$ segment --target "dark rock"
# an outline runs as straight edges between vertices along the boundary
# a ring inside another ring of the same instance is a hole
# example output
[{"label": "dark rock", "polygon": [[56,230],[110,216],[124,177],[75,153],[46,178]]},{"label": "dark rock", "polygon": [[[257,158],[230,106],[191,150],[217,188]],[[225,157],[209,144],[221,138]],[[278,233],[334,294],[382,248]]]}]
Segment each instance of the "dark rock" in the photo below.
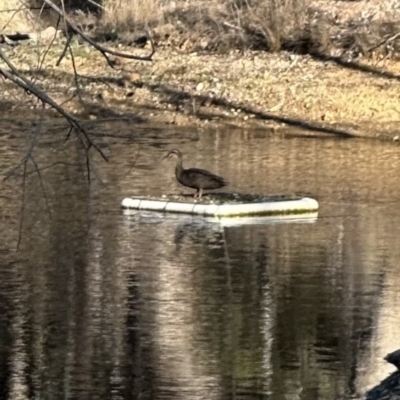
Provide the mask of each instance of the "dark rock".
[{"label": "dark rock", "polygon": [[144,48],[146,46],[148,39],[148,37],[144,35],[138,37],[132,41],[131,46],[135,46],[140,48]]}]

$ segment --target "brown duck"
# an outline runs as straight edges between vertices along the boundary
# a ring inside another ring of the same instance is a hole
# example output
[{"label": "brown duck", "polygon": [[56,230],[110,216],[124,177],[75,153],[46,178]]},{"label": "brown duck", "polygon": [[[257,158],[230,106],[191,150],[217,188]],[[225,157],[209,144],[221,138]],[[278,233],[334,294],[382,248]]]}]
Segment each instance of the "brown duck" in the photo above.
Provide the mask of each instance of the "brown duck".
[{"label": "brown duck", "polygon": [[203,190],[209,190],[218,189],[229,184],[225,179],[214,174],[208,171],[203,169],[193,168],[184,169],[182,163],[182,153],[178,150],[175,149],[170,151],[163,159],[174,157],[176,158],[176,163],[175,172],[176,178],[181,185],[198,190],[194,193],[194,198],[199,197],[197,198],[201,199]]}]

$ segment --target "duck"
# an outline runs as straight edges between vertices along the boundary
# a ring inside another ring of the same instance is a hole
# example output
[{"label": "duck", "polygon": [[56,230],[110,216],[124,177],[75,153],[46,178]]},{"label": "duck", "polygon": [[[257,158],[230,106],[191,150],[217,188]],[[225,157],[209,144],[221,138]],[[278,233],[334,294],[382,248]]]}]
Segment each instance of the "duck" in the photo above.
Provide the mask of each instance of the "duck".
[{"label": "duck", "polygon": [[203,190],[213,190],[221,188],[228,185],[228,181],[221,177],[203,169],[195,168],[189,168],[187,169],[183,168],[182,154],[177,148],[169,151],[163,159],[176,158],[175,174],[177,181],[185,187],[196,189],[196,192],[193,197],[200,199],[202,198]]}]

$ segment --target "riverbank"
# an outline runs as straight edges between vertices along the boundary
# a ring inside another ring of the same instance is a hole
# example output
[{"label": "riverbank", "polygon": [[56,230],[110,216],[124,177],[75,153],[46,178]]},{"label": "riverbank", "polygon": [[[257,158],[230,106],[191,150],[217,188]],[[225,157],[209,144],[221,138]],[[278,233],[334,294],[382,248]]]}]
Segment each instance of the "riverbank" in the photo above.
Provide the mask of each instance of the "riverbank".
[{"label": "riverbank", "polygon": [[[72,45],[74,53],[74,64],[68,55],[57,68],[56,61],[63,48],[62,43],[53,45],[48,52],[40,68],[33,68],[43,57],[46,46],[23,45],[5,49],[6,54],[19,70],[32,80],[69,111],[83,118],[98,119],[130,118],[137,123],[148,124],[163,124],[181,126],[215,126],[226,125],[245,128],[262,128],[273,132],[292,131],[315,135],[375,137],[397,140],[400,134],[399,122],[400,62],[391,59],[352,61],[347,62],[339,58],[319,59],[315,56],[295,54],[287,52],[271,53],[256,51],[242,51],[234,50],[226,54],[214,54],[197,52],[185,53],[169,48],[158,49],[152,62],[118,59],[115,68],[110,68],[101,53],[86,45],[74,41]],[[10,111],[28,107],[33,108],[40,107],[35,98],[26,95],[9,83],[4,82],[3,102]],[[133,50],[136,55],[149,54],[149,48]],[[118,46],[118,51],[133,52],[131,47]],[[78,75],[74,74],[74,65]]]},{"label": "riverbank", "polygon": [[[40,16],[43,27],[50,24],[37,38],[14,46],[0,44],[7,57],[24,75],[70,112],[82,118],[95,120],[127,118],[139,124],[188,127],[225,125],[250,129],[259,128],[272,132],[290,132],[313,135],[399,139],[400,53],[398,17],[400,12],[397,1],[362,0],[355,2],[309,0],[281,2],[254,1],[233,3],[226,1],[216,3],[209,0],[177,2],[124,0],[117,8],[114,2],[104,2],[99,13],[86,13],[79,9],[70,12],[69,19],[97,42],[106,41],[103,46],[125,53],[147,56],[150,52],[149,33],[142,27],[151,26],[150,34],[157,48],[152,61],[138,61],[122,58],[113,58],[114,68],[110,67],[101,53],[75,36],[71,42],[71,49],[57,66],[58,59],[66,46],[61,34],[55,39],[55,29],[51,27],[51,15],[48,10]],[[29,96],[7,80],[2,80],[2,109],[13,113],[42,107],[33,96]],[[10,0],[1,17],[11,33],[25,28],[33,38],[39,30],[38,19],[24,18],[23,12],[14,17]],[[29,28],[29,21],[37,24]]]}]

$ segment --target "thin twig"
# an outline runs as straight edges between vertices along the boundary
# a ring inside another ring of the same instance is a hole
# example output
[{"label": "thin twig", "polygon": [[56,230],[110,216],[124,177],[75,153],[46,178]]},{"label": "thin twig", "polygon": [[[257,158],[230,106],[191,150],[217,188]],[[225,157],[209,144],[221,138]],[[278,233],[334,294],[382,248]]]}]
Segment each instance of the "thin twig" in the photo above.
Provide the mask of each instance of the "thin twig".
[{"label": "thin twig", "polygon": [[[42,6],[34,7],[30,7],[25,5],[25,6],[18,9],[13,8],[11,9],[4,9],[0,10],[0,14],[3,13],[15,12],[16,11],[18,12],[24,10],[40,10],[44,7]],[[45,6],[44,9],[50,9],[50,7],[49,6]]]},{"label": "thin twig", "polygon": [[226,21],[224,21],[223,24],[224,25],[228,27],[229,28],[242,32],[244,32],[244,29],[238,26],[236,26]]},{"label": "thin twig", "polygon": [[139,158],[139,157],[141,150],[141,142],[142,144],[140,132],[137,132],[139,136],[138,151],[137,149],[136,155],[134,161],[131,166],[129,170],[125,176],[128,176],[136,165]]},{"label": "thin twig", "polygon": [[90,160],[89,151],[87,151],[86,154],[86,163],[87,175],[87,179],[90,186],[91,177]]},{"label": "thin twig", "polygon": [[59,66],[62,60],[65,56],[68,48],[70,51],[70,43],[72,39],[72,34],[71,36],[68,32],[68,27],[65,15],[65,7],[64,2],[65,1],[61,0],[62,10],[62,14],[64,15],[59,14],[59,18],[63,18],[64,32],[65,35],[67,39],[65,45],[61,54],[58,60],[57,61],[56,66]]},{"label": "thin twig", "polygon": [[105,7],[100,4],[95,2],[96,1],[90,0],[88,0],[88,2],[94,5],[100,9],[105,10]]},{"label": "thin twig", "polygon": [[383,45],[393,41],[400,37],[400,32],[399,32],[394,35],[390,36],[388,36],[376,45],[368,49],[368,52],[371,52],[375,50],[379,47]]},{"label": "thin twig", "polygon": [[68,133],[65,139],[65,142],[67,142],[69,138],[71,133],[72,133],[73,128],[71,125]]},{"label": "thin twig", "polygon": [[[32,84],[36,84],[37,80],[38,80],[41,67],[40,58],[40,51],[39,40],[36,40],[36,49],[38,56],[38,67],[34,72],[34,76],[32,79]],[[40,16],[42,12],[44,6],[44,2],[42,5],[42,6],[39,11],[38,19],[40,19]],[[49,46],[46,52],[45,50],[45,55],[48,52],[50,47]],[[38,39],[38,36],[35,37]]]},{"label": "thin twig", "polygon": [[81,96],[81,91],[79,83],[79,75],[77,71],[76,66],[74,55],[72,49],[70,45],[68,45],[68,49],[71,57],[71,61],[73,68],[74,74],[74,78],[76,89],[76,93],[78,97],[80,102],[83,103],[82,94]]},{"label": "thin twig", "polygon": [[[29,153],[29,157],[33,164],[35,168],[38,175],[43,194],[49,215],[50,219],[51,217],[51,211],[47,195],[42,178],[42,175],[37,163],[33,155],[33,145]],[[45,103],[42,103],[42,110],[39,121],[38,127],[35,134],[35,141],[37,141],[42,129],[43,125],[44,116],[45,110]]]},{"label": "thin twig", "polygon": [[48,198],[44,185],[41,173],[41,170],[40,170],[36,161],[32,154],[30,158],[35,167],[36,171],[38,175],[41,187],[46,204],[49,215],[50,218],[51,216],[51,210],[49,204]]},{"label": "thin twig", "polygon": [[42,67],[44,63],[46,57],[55,40],[57,37],[58,28],[61,18],[59,15],[57,22],[54,35],[49,44],[43,55],[43,56],[39,63],[38,69],[41,70]]},{"label": "thin twig", "polygon": [[12,15],[1,29],[1,31],[4,31],[5,29],[15,16],[18,13],[24,9],[25,8],[21,6],[20,8],[14,10],[14,11]]},{"label": "thin twig", "polygon": [[[53,168],[54,166],[61,165],[71,167],[76,167],[76,164],[68,163],[60,161],[49,164],[50,165],[44,166],[46,167],[39,168],[40,173],[50,168]],[[28,171],[26,172],[26,176],[32,175],[33,174],[38,172],[35,170],[31,170],[33,171]],[[12,174],[16,177],[22,177],[22,175],[16,174]],[[4,177],[3,182],[5,179]],[[21,166],[20,164],[19,167]]]},{"label": "thin twig", "polygon": [[[26,166],[26,164],[29,160],[31,157],[34,148],[37,141],[38,135],[34,135],[32,140],[31,141],[28,149],[26,153],[18,165],[11,170],[3,179],[3,181],[7,181],[10,177],[14,175],[17,170],[23,165]],[[39,124],[38,133],[40,133],[40,131],[41,121]],[[41,120],[43,117],[43,112],[41,115]]]},{"label": "thin twig", "polygon": [[124,53],[105,48],[97,43],[79,29],[66,17],[65,13],[50,0],[42,0],[64,19],[72,31],[80,36],[87,42],[99,51],[100,51],[108,63],[110,67],[114,68],[114,63],[109,59],[108,55],[130,59],[144,61],[151,61],[153,56],[155,52],[155,47],[153,42],[150,36],[149,37],[151,44],[151,51],[149,55],[145,56],[138,56],[127,53]]},{"label": "thin twig", "polygon": [[[62,105],[66,104],[75,98],[78,94],[76,92],[72,94],[71,97],[70,97],[62,102],[61,101],[60,106],[64,106]],[[69,134],[72,132],[70,131],[68,135],[69,138]],[[72,131],[72,128],[71,129]]]},{"label": "thin twig", "polygon": [[72,35],[68,35],[66,32],[67,38],[67,39],[63,49],[56,63],[56,66],[59,66],[61,62],[65,56],[68,49],[70,43],[72,39]]},{"label": "thin twig", "polygon": [[139,157],[141,150],[141,141],[139,140],[138,150],[137,150],[136,154],[135,159],[128,172],[125,176],[128,176],[136,165],[139,158]]},{"label": "thin twig", "polygon": [[22,238],[22,231],[24,218],[25,202],[26,179],[27,160],[25,160],[24,163],[24,167],[22,185],[22,189],[21,210],[21,214],[19,228],[19,232],[17,245],[16,249],[19,250],[19,246],[20,246]]}]

